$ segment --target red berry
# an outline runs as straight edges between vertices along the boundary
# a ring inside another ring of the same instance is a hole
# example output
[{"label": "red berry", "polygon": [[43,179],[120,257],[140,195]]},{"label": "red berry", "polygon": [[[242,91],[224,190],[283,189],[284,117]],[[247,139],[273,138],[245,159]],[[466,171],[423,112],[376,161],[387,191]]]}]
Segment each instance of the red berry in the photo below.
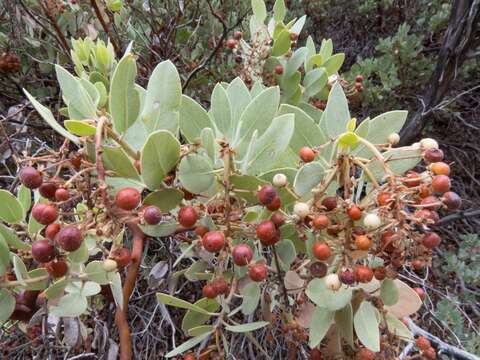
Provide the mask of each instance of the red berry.
[{"label": "red berry", "polygon": [[57,278],[64,276],[68,271],[68,266],[65,260],[52,260],[45,265],[45,267],[48,272],[52,277]]},{"label": "red berry", "polygon": [[323,360],[322,355],[320,350],[316,348],[312,349],[311,348],[310,355],[309,359],[312,360]]},{"label": "red berry", "polygon": [[315,262],[310,265],[310,272],[312,275],[313,276],[317,278],[322,278],[327,275],[328,268],[326,264],[322,262]]},{"label": "red berry", "polygon": [[374,272],[374,276],[377,280],[381,281],[385,279],[386,275],[386,269],[383,267],[377,267],[379,268],[375,268]]},{"label": "red berry", "polygon": [[55,195],[57,188],[56,184],[51,182],[45,182],[47,183],[43,183],[39,188],[39,192],[41,196],[45,198],[50,200],[54,200],[55,199]]},{"label": "red berry", "polygon": [[431,164],[430,170],[436,175],[444,175],[448,176],[450,173],[450,166],[447,164],[443,162],[438,162]]},{"label": "red berry", "polygon": [[324,261],[331,257],[332,253],[330,248],[326,243],[317,241],[313,244],[312,248],[312,252],[315,257],[319,260]]},{"label": "red berry", "polygon": [[200,225],[195,228],[195,233],[201,237],[202,237],[210,230],[207,227],[203,226]]},{"label": "red berry", "polygon": [[426,350],[431,347],[431,345],[430,341],[426,338],[422,336],[419,336],[416,340],[415,342],[417,347],[421,350]]},{"label": "red berry", "polygon": [[60,188],[55,191],[55,200],[60,202],[61,201],[67,201],[70,197],[69,191],[63,188]]},{"label": "red berry", "polygon": [[58,213],[57,208],[52,205],[50,205],[38,203],[38,204],[34,205],[32,209],[32,217],[39,223],[43,225],[47,225],[52,223],[57,219]]},{"label": "red berry", "polygon": [[281,206],[281,200],[279,196],[278,195],[274,197],[274,199],[269,203],[271,204],[266,205],[267,209],[271,211],[277,211]]},{"label": "red berry", "polygon": [[296,41],[298,38],[298,34],[296,33],[292,33],[294,32],[290,33],[290,40],[292,41]]},{"label": "red berry", "polygon": [[61,229],[55,237],[55,243],[59,246],[64,250],[70,252],[77,250],[81,245],[83,240],[83,236],[81,231],[74,225],[70,225]]},{"label": "red berry", "polygon": [[53,259],[54,255],[55,255],[54,250],[55,250],[53,245],[49,242],[50,241],[45,239],[43,240],[38,240],[33,243],[32,246],[31,250],[32,256],[35,260],[39,262],[44,263],[48,262]]},{"label": "red berry", "polygon": [[432,347],[431,347],[427,349],[421,353],[428,359],[434,360],[435,358],[436,360],[436,352],[434,348]]},{"label": "red berry", "polygon": [[375,353],[370,350],[366,348],[363,348],[357,353],[356,358],[358,360],[374,360],[375,358]]},{"label": "red berry", "polygon": [[264,280],[267,276],[267,268],[265,264],[261,263],[257,263],[249,267],[249,275],[252,280],[256,282],[259,282]]},{"label": "red berry", "polygon": [[355,221],[357,221],[361,219],[362,215],[362,211],[357,205],[353,205],[347,210],[347,214],[349,218]]},{"label": "red berry", "polygon": [[226,44],[227,48],[231,50],[235,49],[236,45],[237,45],[237,41],[234,39],[228,39],[226,42]]},{"label": "red berry", "polygon": [[178,216],[178,220],[181,225],[187,228],[194,226],[198,219],[198,217],[197,213],[193,206],[183,206],[179,211]]},{"label": "red berry", "polygon": [[337,201],[336,197],[332,196],[331,196],[323,199],[322,204],[328,211],[334,210],[337,206]]},{"label": "red berry", "polygon": [[420,205],[422,205],[425,207],[423,208],[433,209],[437,209],[440,207],[439,200],[439,199],[434,196],[427,196],[421,200]]},{"label": "red berry", "polygon": [[253,252],[251,248],[246,244],[239,244],[234,247],[232,252],[232,256],[234,264],[238,266],[244,266],[246,265],[252,260],[253,256]]},{"label": "red berry", "polygon": [[148,205],[143,211],[143,217],[146,223],[150,225],[156,225],[160,222],[162,218],[162,214],[159,208],[155,206],[151,205]]},{"label": "red berry", "polygon": [[242,33],[241,31],[235,31],[234,34],[234,39],[239,40],[241,39],[243,34]]},{"label": "red berry", "polygon": [[202,295],[207,298],[212,299],[214,299],[217,295],[217,293],[214,287],[210,284],[205,284],[202,290]]},{"label": "red berry", "polygon": [[325,215],[318,215],[313,219],[312,224],[315,229],[321,230],[326,228],[330,225],[330,221],[328,217]]},{"label": "red berry", "polygon": [[365,283],[369,283],[373,278],[374,274],[372,270],[366,266],[362,265],[358,265],[355,269],[356,278],[358,282]]},{"label": "red berry", "polygon": [[440,162],[444,159],[444,155],[443,151],[439,149],[432,148],[426,150],[423,155],[425,162],[429,164],[432,163]]},{"label": "red berry", "polygon": [[358,92],[362,92],[364,89],[362,83],[358,82],[355,82],[354,87],[355,85],[355,90]]},{"label": "red berry", "polygon": [[70,159],[70,162],[75,169],[78,170],[81,168],[81,164],[82,158],[80,155],[76,155]]},{"label": "red berry", "polygon": [[436,193],[440,193],[442,194],[450,190],[451,184],[450,179],[448,176],[444,175],[437,175],[433,177],[431,185],[432,186],[432,190]]},{"label": "red berry", "polygon": [[363,82],[364,78],[362,75],[357,75],[355,79],[355,81],[360,83]]},{"label": "red berry", "polygon": [[355,237],[355,244],[358,250],[366,251],[370,249],[371,245],[371,242],[367,235],[358,235],[356,236]]},{"label": "red berry", "polygon": [[229,286],[227,282],[224,278],[218,278],[214,280],[211,285],[214,287],[216,293],[219,294],[227,294],[229,289]]},{"label": "red berry", "polygon": [[413,289],[415,291],[422,301],[424,300],[426,296],[425,291],[421,288],[418,287]]},{"label": "red berry", "polygon": [[299,152],[299,155],[302,161],[306,163],[308,163],[314,161],[315,157],[315,152],[309,147],[302,147]]},{"label": "red berry", "polygon": [[275,239],[277,235],[277,231],[278,231],[275,225],[272,221],[268,220],[264,220],[266,221],[262,221],[257,227],[256,230],[256,234],[257,236],[260,240],[262,244],[266,246],[271,245],[273,244]]},{"label": "red berry", "polygon": [[278,228],[285,224],[286,218],[281,214],[277,212],[277,213],[272,214],[271,218],[270,219],[275,225]]},{"label": "red berry", "polygon": [[114,260],[117,264],[117,268],[121,269],[127,266],[131,261],[131,253],[129,249],[124,247],[116,249],[115,249],[110,256],[110,258]]},{"label": "red berry", "polygon": [[284,69],[282,65],[279,65],[275,66],[275,73],[278,75],[282,75],[284,71]]},{"label": "red berry", "polygon": [[347,285],[351,285],[355,283],[356,279],[355,272],[349,269],[345,269],[347,270],[342,270],[339,274],[339,278],[341,282]]},{"label": "red berry", "polygon": [[39,188],[42,184],[43,181],[42,176],[39,171],[32,167],[26,167],[22,168],[19,174],[20,182],[21,180],[22,184],[28,188],[33,189]]},{"label": "red berry", "polygon": [[116,205],[120,208],[124,210],[132,210],[137,207],[140,203],[141,199],[141,195],[139,191],[133,188],[126,188],[120,189],[116,195]]},{"label": "red berry", "polygon": [[393,194],[392,194],[388,192],[380,192],[377,197],[377,201],[380,207],[381,206],[385,206],[391,204],[394,198]]},{"label": "red berry", "polygon": [[53,224],[49,224],[45,229],[45,235],[48,239],[53,240],[58,232],[59,232],[61,227],[60,224],[56,223],[51,223]]},{"label": "red berry", "polygon": [[431,233],[426,233],[423,237],[422,242],[424,246],[430,249],[432,249],[436,247],[440,244],[441,240],[440,236],[438,234],[434,232],[429,232]]},{"label": "red berry", "polygon": [[191,354],[186,354],[183,358],[183,360],[197,360],[195,356]]},{"label": "red berry", "polygon": [[443,203],[446,205],[449,210],[456,210],[460,208],[462,203],[462,200],[460,196],[454,192],[449,191],[445,193],[444,192],[442,199]]},{"label": "red berry", "polygon": [[414,171],[410,171],[405,175],[405,180],[404,178],[403,182],[407,187],[415,187],[420,185],[421,181],[421,179],[420,174]]},{"label": "red berry", "polygon": [[260,189],[257,194],[258,199],[260,203],[264,205],[268,205],[271,204],[277,195],[277,194],[276,190],[271,186],[269,185],[265,185],[260,188]]},{"label": "red berry", "polygon": [[225,242],[225,237],[223,233],[224,232],[216,231],[210,231],[205,234],[202,239],[202,243],[205,249],[209,252],[215,253],[220,251],[224,246]]}]

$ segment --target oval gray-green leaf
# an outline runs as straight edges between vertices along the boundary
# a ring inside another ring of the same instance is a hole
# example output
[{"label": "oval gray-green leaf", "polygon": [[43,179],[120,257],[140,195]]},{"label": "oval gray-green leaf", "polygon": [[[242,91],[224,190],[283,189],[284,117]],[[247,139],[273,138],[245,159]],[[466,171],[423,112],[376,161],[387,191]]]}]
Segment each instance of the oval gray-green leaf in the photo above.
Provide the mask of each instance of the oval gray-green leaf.
[{"label": "oval gray-green leaf", "polygon": [[145,205],[153,205],[157,207],[163,211],[163,212],[167,212],[175,208],[182,200],[184,196],[183,192],[179,190],[171,188],[160,189],[149,194],[144,198],[143,203]]},{"label": "oval gray-green leaf", "polygon": [[213,128],[213,122],[203,107],[190,97],[183,95],[179,111],[179,124],[182,135],[186,138],[189,143],[194,143],[200,136],[202,129],[207,128]]},{"label": "oval gray-green leaf", "polygon": [[[181,328],[184,332],[188,332],[191,329],[202,325],[210,319],[211,315],[206,314],[193,310],[188,310],[182,320]],[[193,304],[203,309],[210,313],[216,312],[220,308],[220,304],[214,299],[202,298]]]},{"label": "oval gray-green leaf", "polygon": [[339,290],[335,291],[328,289],[325,285],[324,279],[314,279],[308,284],[306,292],[307,296],[316,304],[319,306],[325,307],[329,310],[334,311],[339,310],[346,306],[350,301],[352,297],[352,290],[350,287],[342,286]]},{"label": "oval gray-green leaf", "polygon": [[317,306],[313,314],[312,319],[310,325],[309,342],[309,346],[312,348],[317,347],[326,334],[333,322],[335,312],[323,307]]},{"label": "oval gray-green leaf", "polygon": [[371,303],[367,301],[363,301],[360,305],[354,316],[354,324],[355,332],[358,338],[362,344],[370,350],[374,352],[380,351],[380,334],[377,320],[376,316],[376,312],[374,307]]},{"label": "oval gray-green leaf", "polygon": [[295,193],[304,198],[307,199],[311,197],[311,190],[315,187],[319,185],[324,176],[325,170],[323,166],[320,162],[315,161],[315,162],[308,163],[301,167],[298,172],[295,178],[294,183],[294,189]]},{"label": "oval gray-green leaf", "polygon": [[242,303],[242,314],[248,315],[253,314],[257,307],[260,299],[261,294],[260,287],[256,282],[251,282],[244,287],[242,291],[243,300]]},{"label": "oval gray-green leaf", "polygon": [[16,197],[9,192],[5,190],[0,190],[0,204],[3,204],[0,207],[0,219],[6,222],[11,224],[15,224],[23,220],[23,208],[21,204]]},{"label": "oval gray-green leaf", "polygon": [[6,289],[0,289],[0,324],[8,320],[10,316],[13,312],[15,308],[15,298],[12,294],[11,292]]},{"label": "oval gray-green leaf", "polygon": [[380,296],[384,304],[388,306],[391,306],[397,303],[399,299],[399,292],[395,282],[391,279],[387,279],[382,280],[380,291]]},{"label": "oval gray-green leaf", "polygon": [[351,119],[348,107],[348,103],[342,87],[337,81],[333,86],[329,94],[326,107],[321,120],[321,124],[326,130],[327,135],[332,138],[336,138],[339,135],[345,132],[347,123]]},{"label": "oval gray-green leaf", "polygon": [[190,154],[181,159],[178,172],[179,178],[183,186],[191,193],[198,194],[208,190],[215,182],[215,177],[211,163],[203,156],[196,154]]},{"label": "oval gray-green leaf", "polygon": [[131,160],[126,153],[121,147],[102,146],[102,159],[105,165],[105,169],[114,171],[119,177],[131,179],[136,180],[140,180],[138,173]]},{"label": "oval gray-green leaf", "polygon": [[225,327],[226,330],[229,331],[238,333],[242,333],[254,331],[266,326],[270,323],[266,321],[257,321],[259,322],[254,322],[245,324],[237,325],[230,325]]},{"label": "oval gray-green leaf", "polygon": [[206,333],[198,336],[188,340],[165,355],[166,358],[170,358],[186,351],[200,343],[204,340],[209,336],[210,336],[211,332]]}]

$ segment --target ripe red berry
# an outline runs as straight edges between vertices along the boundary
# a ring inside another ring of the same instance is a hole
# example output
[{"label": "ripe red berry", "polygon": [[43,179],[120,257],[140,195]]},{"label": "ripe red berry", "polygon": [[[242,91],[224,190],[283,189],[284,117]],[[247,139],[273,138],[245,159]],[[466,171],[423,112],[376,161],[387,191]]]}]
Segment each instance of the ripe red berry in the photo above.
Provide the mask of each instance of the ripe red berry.
[{"label": "ripe red berry", "polygon": [[359,75],[356,76],[355,81],[356,82],[362,83],[364,79],[364,78],[363,76],[359,74]]},{"label": "ripe red berry", "polygon": [[437,175],[433,177],[431,185],[432,186],[432,190],[436,193],[440,193],[442,194],[450,190],[451,184],[450,179],[448,176],[444,175]]},{"label": "ripe red berry", "polygon": [[420,205],[422,205],[427,209],[437,209],[440,207],[439,200],[439,199],[434,196],[427,196],[421,200]]},{"label": "ripe red berry", "polygon": [[281,206],[281,200],[279,196],[278,195],[274,197],[274,199],[269,203],[271,204],[266,205],[267,209],[271,211],[277,211]]},{"label": "ripe red berry", "polygon": [[59,260],[53,260],[47,263],[45,266],[46,269],[51,276],[55,278],[63,277],[68,271],[68,266],[65,260],[61,259]]},{"label": "ripe red berry", "polygon": [[141,199],[141,195],[139,191],[133,188],[127,187],[120,190],[116,195],[116,205],[120,208],[124,210],[132,210],[137,207],[140,203]]},{"label": "ripe red berry", "polygon": [[436,352],[434,348],[433,347],[427,348],[429,349],[424,350],[422,354],[424,355],[424,357],[430,360],[432,360],[436,359]]},{"label": "ripe red berry", "polygon": [[440,236],[438,234],[434,232],[429,232],[431,233],[426,233],[423,237],[422,242],[424,246],[430,249],[432,249],[436,247],[440,244],[441,240]]},{"label": "ripe red berry", "polygon": [[327,228],[330,224],[330,222],[329,218],[325,215],[318,215],[313,219],[312,224],[315,229],[320,230]]},{"label": "ripe red berry", "polygon": [[32,217],[39,223],[43,225],[47,225],[52,223],[57,219],[58,213],[58,212],[55,206],[51,205],[43,204],[39,203],[35,205],[34,205],[32,209]]},{"label": "ripe red berry", "polygon": [[223,233],[224,232],[216,231],[210,231],[205,234],[202,239],[202,243],[205,249],[209,252],[215,253],[218,252],[224,247],[225,243],[225,237]]},{"label": "ripe red berry", "polygon": [[202,237],[210,230],[207,227],[200,225],[195,228],[195,233],[201,237]]},{"label": "ripe red berry", "polygon": [[57,187],[55,183],[49,182],[45,182],[47,183],[43,183],[39,188],[39,192],[41,196],[45,198],[50,200],[54,200],[55,198],[55,193],[57,189]]},{"label": "ripe red berry", "polygon": [[431,347],[431,345],[430,341],[426,338],[422,336],[419,336],[415,341],[417,347],[421,350],[426,350]]},{"label": "ripe red berry", "polygon": [[365,283],[369,283],[373,278],[374,274],[372,270],[366,266],[362,265],[358,265],[355,269],[356,278],[358,282]]},{"label": "ripe red berry", "polygon": [[241,39],[243,34],[242,33],[241,31],[235,31],[234,34],[234,39],[239,40]]},{"label": "ripe red berry", "polygon": [[217,295],[217,293],[214,287],[210,284],[206,284],[202,289],[202,295],[207,298],[212,299],[214,299]]},{"label": "ripe red berry", "polygon": [[270,219],[275,225],[278,228],[285,224],[286,218],[280,213],[277,212],[273,214],[272,215]]},{"label": "ripe red berry", "polygon": [[83,236],[81,231],[74,225],[70,225],[61,229],[55,237],[55,243],[59,246],[64,250],[70,252],[77,250],[81,245],[83,240]]},{"label": "ripe red berry", "polygon": [[299,155],[302,161],[306,163],[312,162],[315,158],[315,152],[309,147],[302,147],[299,152]]},{"label": "ripe red berry", "polygon": [[356,221],[360,220],[362,216],[362,211],[358,206],[354,204],[347,210],[347,214],[350,219]]},{"label": "ripe red berry", "polygon": [[25,167],[20,170],[19,177],[21,182],[24,186],[28,188],[33,189],[39,188],[42,184],[43,181],[42,176],[39,171],[32,167]]},{"label": "ripe red berry", "polygon": [[266,265],[262,263],[258,263],[249,267],[249,275],[252,281],[259,282],[264,280],[267,276],[267,270],[268,272]]},{"label": "ripe red berry", "polygon": [[110,258],[114,260],[117,264],[117,268],[121,269],[127,266],[131,261],[131,253],[129,249],[124,247],[116,249],[110,254]]},{"label": "ripe red berry", "polygon": [[320,350],[316,348],[312,349],[311,348],[310,355],[309,359],[312,360],[322,360],[323,358]]},{"label": "ripe red berry", "polygon": [[178,217],[179,223],[183,226],[187,228],[194,226],[198,219],[198,216],[196,210],[191,206],[184,206],[179,210]]},{"label": "ripe red berry", "polygon": [[269,185],[265,185],[260,188],[260,189],[257,194],[258,199],[260,203],[264,205],[268,205],[277,197],[277,193],[274,187],[273,187]]},{"label": "ripe red berry", "polygon": [[69,191],[63,188],[60,188],[55,191],[55,200],[59,202],[62,201],[67,201],[70,197]]},{"label": "ripe red berry", "polygon": [[56,223],[51,223],[53,224],[49,224],[45,229],[45,237],[53,241],[56,235],[60,230],[61,227],[60,224]]},{"label": "ripe red berry", "polygon": [[216,293],[218,294],[222,294],[226,295],[228,293],[229,287],[228,283],[227,282],[224,278],[216,278],[211,284],[215,290]]},{"label": "ripe red berry", "polygon": [[427,164],[433,163],[440,162],[444,159],[444,154],[442,150],[440,149],[430,148],[425,151],[423,155],[424,159]]},{"label": "ripe red berry", "polygon": [[292,33],[294,32],[290,33],[290,40],[292,41],[296,41],[298,38],[298,34],[296,33]]},{"label": "ripe red berry", "polygon": [[326,276],[328,269],[327,265],[325,263],[321,262],[313,262],[310,266],[310,272],[312,275],[313,276],[317,278],[322,278]]},{"label": "ripe red berry", "polygon": [[48,262],[53,259],[55,253],[54,252],[54,248],[53,244],[50,243],[49,240],[44,239],[42,240],[38,240],[33,243],[32,246],[31,250],[32,256],[35,260],[39,262],[44,263]]},{"label": "ripe red berry", "polygon": [[426,296],[425,292],[422,288],[416,287],[418,288],[413,288],[414,292],[415,291],[422,301],[424,300]]},{"label": "ripe red berry", "polygon": [[227,48],[231,50],[235,49],[236,45],[237,45],[237,41],[234,39],[228,39],[226,42],[226,44]]},{"label": "ripe red berry", "polygon": [[450,173],[450,166],[447,164],[443,162],[436,162],[432,164],[431,163],[430,170],[436,175],[444,175],[448,176]]},{"label": "ripe red berry", "polygon": [[394,198],[392,193],[386,192],[380,192],[377,197],[377,202],[379,205],[380,206],[385,206],[391,204]]},{"label": "ripe red berry", "polygon": [[361,348],[363,349],[360,349],[356,356],[356,359],[359,360],[374,360],[375,358],[375,353],[370,350],[366,348]]},{"label": "ripe red berry", "polygon": [[197,360],[195,356],[191,354],[186,354],[183,358],[183,360]]},{"label": "ripe red berry", "polygon": [[405,180],[404,178],[403,182],[407,187],[415,187],[420,185],[421,181],[421,175],[414,171],[410,171],[405,175]]},{"label": "ripe red berry", "polygon": [[385,279],[386,275],[386,269],[383,267],[379,267],[374,269],[374,276],[377,280],[381,281]]},{"label": "ripe red berry", "polygon": [[272,245],[276,242],[277,234],[278,231],[274,223],[270,220],[266,220],[258,224],[256,228],[256,234],[257,236],[260,240],[263,245],[267,246]]},{"label": "ripe red berry", "polygon": [[234,264],[238,266],[244,266],[246,265],[252,260],[253,256],[253,252],[251,248],[246,244],[239,244],[234,247],[232,252],[232,256]]},{"label": "ripe red berry", "polygon": [[330,211],[334,210],[337,206],[337,198],[333,196],[329,196],[329,197],[324,198],[322,202],[322,207],[323,205],[326,209],[326,210]]},{"label": "ripe red berry", "polygon": [[358,92],[362,92],[364,89],[363,84],[359,82],[355,82],[354,87],[355,85],[355,90]]},{"label": "ripe red berry", "polygon": [[324,261],[331,257],[332,253],[330,248],[326,243],[317,241],[313,244],[312,248],[312,252],[315,257],[319,260]]},{"label": "ripe red berry", "polygon": [[74,155],[70,160],[70,162],[75,169],[78,170],[81,168],[81,164],[82,158],[80,155]]},{"label": "ripe red berry", "polygon": [[356,236],[355,237],[355,244],[358,250],[366,251],[370,249],[371,245],[371,242],[367,235],[358,235]]},{"label": "ripe red berry", "polygon": [[339,276],[340,281],[345,284],[347,285],[351,285],[355,283],[356,279],[356,277],[355,272],[349,269],[345,269],[345,270],[340,271]]},{"label": "ripe red berry", "polygon": [[282,65],[278,65],[274,67],[276,68],[274,69],[276,74],[278,75],[282,75],[284,71],[284,69]]},{"label": "ripe red berry", "polygon": [[143,211],[143,217],[145,221],[148,225],[156,225],[160,222],[162,218],[162,214],[159,208],[155,206],[152,205],[148,205]]},{"label": "ripe red berry", "polygon": [[454,192],[449,191],[445,193],[444,192],[442,199],[443,203],[446,205],[449,210],[455,210],[460,208],[462,203],[462,200],[460,196]]}]

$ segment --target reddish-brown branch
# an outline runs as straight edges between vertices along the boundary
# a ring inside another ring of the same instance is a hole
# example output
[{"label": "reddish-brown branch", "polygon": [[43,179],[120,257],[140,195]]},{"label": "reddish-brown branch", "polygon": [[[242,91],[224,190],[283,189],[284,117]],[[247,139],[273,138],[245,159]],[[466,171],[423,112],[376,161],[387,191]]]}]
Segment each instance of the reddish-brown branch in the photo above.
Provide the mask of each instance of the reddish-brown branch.
[{"label": "reddish-brown branch", "polygon": [[110,34],[109,28],[107,23],[105,21],[96,1],[97,0],[90,0],[91,4],[94,10],[95,14],[99,21],[103,29],[107,35],[112,44],[117,55],[120,56],[121,54],[121,50],[119,45],[115,40]]}]

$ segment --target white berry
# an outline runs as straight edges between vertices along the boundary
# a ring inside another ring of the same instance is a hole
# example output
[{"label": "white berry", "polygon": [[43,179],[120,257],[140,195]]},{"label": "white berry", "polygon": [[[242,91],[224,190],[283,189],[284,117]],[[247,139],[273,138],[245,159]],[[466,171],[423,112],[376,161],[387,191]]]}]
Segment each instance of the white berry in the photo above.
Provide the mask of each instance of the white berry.
[{"label": "white berry", "polygon": [[111,259],[105,259],[103,263],[103,268],[106,272],[110,272],[116,270],[117,268],[117,263],[115,260]]},{"label": "white berry", "polygon": [[381,225],[381,221],[380,217],[376,214],[369,214],[365,216],[364,221],[364,225],[369,228],[376,228],[380,226]]},{"label": "white berry", "polygon": [[398,144],[400,140],[400,137],[398,133],[391,133],[388,137],[388,143],[392,145]]},{"label": "white berry", "polygon": [[277,173],[273,178],[273,185],[277,187],[283,187],[287,185],[288,180],[285,174],[281,173]]},{"label": "white berry", "polygon": [[420,145],[423,150],[434,149],[438,149],[439,147],[439,145],[437,141],[431,138],[425,138],[420,141]]},{"label": "white berry", "polygon": [[325,284],[328,289],[335,291],[339,290],[341,286],[341,283],[338,275],[336,274],[330,274],[325,277]]},{"label": "white berry", "polygon": [[310,211],[309,207],[306,203],[300,202],[299,202],[294,205],[294,212],[298,217],[302,219],[309,215]]}]

